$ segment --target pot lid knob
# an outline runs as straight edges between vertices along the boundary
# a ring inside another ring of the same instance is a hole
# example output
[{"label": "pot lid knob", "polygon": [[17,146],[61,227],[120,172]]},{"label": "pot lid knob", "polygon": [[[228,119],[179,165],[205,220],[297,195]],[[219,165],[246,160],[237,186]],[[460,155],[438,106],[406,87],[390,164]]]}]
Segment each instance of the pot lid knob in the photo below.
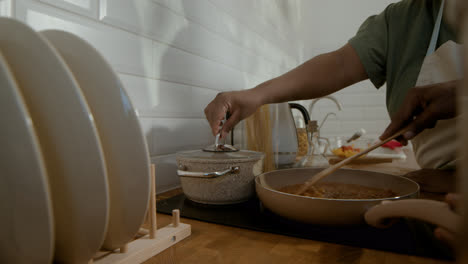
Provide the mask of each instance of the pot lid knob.
[{"label": "pot lid knob", "polygon": [[212,152],[234,152],[239,151],[238,149],[231,145],[227,144],[215,144],[208,146],[203,149],[203,151]]},{"label": "pot lid knob", "polygon": [[[215,144],[208,146],[207,147],[203,149],[203,151],[212,152],[233,152],[240,151],[233,146],[228,144],[223,144],[225,143],[225,139],[224,138],[222,145],[219,141],[220,137],[220,133],[218,133],[215,138]],[[227,111],[225,119],[222,121],[219,128],[221,129],[227,119],[229,119],[230,115],[229,111],[228,113]]]}]

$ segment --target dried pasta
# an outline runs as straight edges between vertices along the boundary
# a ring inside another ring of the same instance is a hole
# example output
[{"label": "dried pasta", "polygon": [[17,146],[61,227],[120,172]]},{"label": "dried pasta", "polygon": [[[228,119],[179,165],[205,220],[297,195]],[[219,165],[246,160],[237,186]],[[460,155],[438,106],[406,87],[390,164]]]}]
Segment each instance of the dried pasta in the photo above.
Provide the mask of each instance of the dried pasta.
[{"label": "dried pasta", "polygon": [[273,156],[272,140],[270,116],[269,105],[264,105],[258,109],[255,113],[245,120],[245,126],[247,141],[247,149],[249,150],[262,152],[265,154],[264,161],[264,172],[271,171],[275,169],[274,157]]}]

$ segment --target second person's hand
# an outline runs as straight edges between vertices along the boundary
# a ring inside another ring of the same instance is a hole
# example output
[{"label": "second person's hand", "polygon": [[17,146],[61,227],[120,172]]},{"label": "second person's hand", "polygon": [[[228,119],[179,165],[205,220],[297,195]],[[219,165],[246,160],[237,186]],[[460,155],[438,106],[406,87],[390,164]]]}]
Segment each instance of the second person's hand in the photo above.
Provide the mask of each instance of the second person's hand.
[{"label": "second person's hand", "polygon": [[391,123],[380,137],[380,139],[386,138],[405,126],[408,125],[408,131],[404,133],[402,137],[397,138],[402,144],[406,145],[408,140],[413,138],[425,129],[434,127],[438,120],[442,120],[452,118],[456,116],[456,86],[458,81],[449,81],[449,82],[433,84],[421,87],[416,87],[410,90],[398,112],[393,115]]},{"label": "second person's hand", "polygon": [[[238,122],[246,118],[251,115],[262,105],[260,97],[252,89],[248,90],[225,92],[219,93],[214,100],[209,103],[204,110],[207,119],[214,135],[221,133],[221,138],[224,138]],[[224,124],[220,131],[220,127],[227,112],[230,112],[230,117]]]}]

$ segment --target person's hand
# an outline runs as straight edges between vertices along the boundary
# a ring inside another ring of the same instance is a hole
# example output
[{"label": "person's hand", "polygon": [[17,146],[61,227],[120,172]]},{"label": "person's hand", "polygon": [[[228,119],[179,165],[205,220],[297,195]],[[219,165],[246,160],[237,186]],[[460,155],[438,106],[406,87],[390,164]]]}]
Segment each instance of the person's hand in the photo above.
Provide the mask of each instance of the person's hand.
[{"label": "person's hand", "polygon": [[[244,90],[242,91],[222,92],[217,95],[214,100],[207,105],[204,111],[211,128],[213,135],[221,132],[221,138],[224,138],[237,123],[255,112],[257,108],[261,106],[260,98],[251,90]],[[227,112],[231,113],[229,119],[225,122],[220,132],[220,127]]]},{"label": "person's hand", "polygon": [[400,137],[396,139],[406,146],[408,140],[413,138],[425,129],[434,127],[438,120],[449,119],[456,116],[456,86],[458,81],[451,81],[449,82],[441,83],[419,87],[411,89],[397,113],[393,115],[391,123],[380,137],[381,140],[389,137],[407,125],[409,126],[407,131]]},{"label": "person's hand", "polygon": [[[454,248],[455,244],[455,234],[443,228],[439,227],[437,227],[434,231],[434,236],[445,243],[449,246],[453,248]],[[452,193],[446,194],[445,201],[450,205],[451,209],[455,211],[455,209],[458,203],[459,203],[460,197],[458,194]]]}]

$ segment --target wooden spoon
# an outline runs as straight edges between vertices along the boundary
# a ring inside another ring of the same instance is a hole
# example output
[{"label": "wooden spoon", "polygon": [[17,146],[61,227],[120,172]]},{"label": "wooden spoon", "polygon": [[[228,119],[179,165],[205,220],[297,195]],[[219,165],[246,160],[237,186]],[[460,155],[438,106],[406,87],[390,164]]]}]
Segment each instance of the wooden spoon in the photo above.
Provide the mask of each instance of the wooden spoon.
[{"label": "wooden spoon", "polygon": [[302,194],[314,184],[318,181],[334,172],[345,165],[362,156],[377,148],[386,143],[400,136],[407,131],[408,127],[405,127],[386,139],[382,141],[378,142],[361,152],[357,154],[347,158],[327,168],[316,174],[306,181],[303,185],[295,194],[300,195]]}]

